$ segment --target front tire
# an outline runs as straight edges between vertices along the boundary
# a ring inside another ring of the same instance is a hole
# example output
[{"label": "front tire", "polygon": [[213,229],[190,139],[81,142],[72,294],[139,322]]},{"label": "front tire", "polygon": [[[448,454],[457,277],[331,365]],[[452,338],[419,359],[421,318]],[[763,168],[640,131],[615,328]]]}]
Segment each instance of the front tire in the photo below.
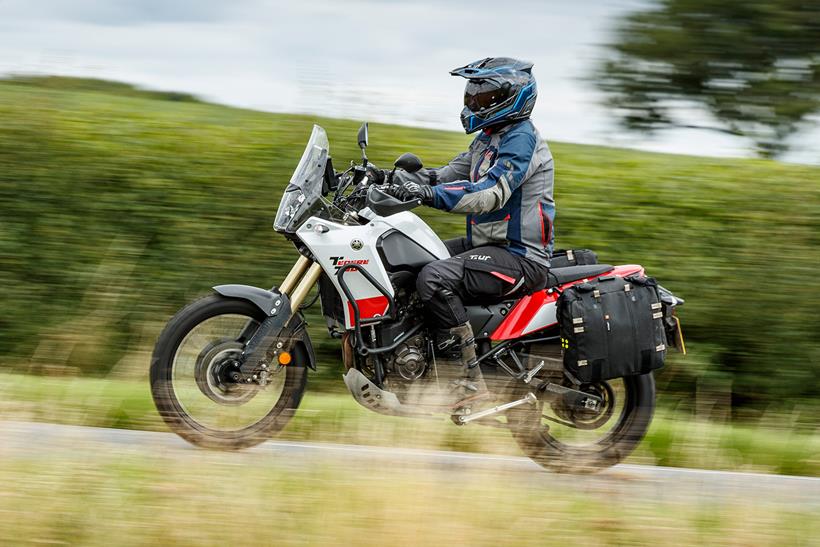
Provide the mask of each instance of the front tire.
[{"label": "front tire", "polygon": [[604,437],[595,442],[585,445],[574,445],[563,442],[551,434],[549,427],[543,419],[544,402],[539,401],[536,407],[520,407],[507,413],[508,423],[514,438],[524,453],[534,461],[548,470],[565,473],[593,473],[620,463],[634,450],[644,437],[651,423],[655,406],[655,384],[653,374],[648,374],[623,378],[624,404],[617,417],[613,417],[616,421]]},{"label": "front tire", "polygon": [[[184,308],[171,319],[158,338],[151,361],[150,380],[153,400],[161,416],[170,429],[192,444],[206,448],[225,449],[242,449],[259,444],[281,430],[295,413],[305,391],[307,379],[306,367],[309,358],[305,345],[297,342],[292,348],[293,362],[276,373],[276,380],[264,388],[222,385],[214,372],[220,364],[219,360],[238,352],[266,315],[255,305],[247,301],[213,294],[196,301]],[[208,360],[218,362],[212,366]]]}]

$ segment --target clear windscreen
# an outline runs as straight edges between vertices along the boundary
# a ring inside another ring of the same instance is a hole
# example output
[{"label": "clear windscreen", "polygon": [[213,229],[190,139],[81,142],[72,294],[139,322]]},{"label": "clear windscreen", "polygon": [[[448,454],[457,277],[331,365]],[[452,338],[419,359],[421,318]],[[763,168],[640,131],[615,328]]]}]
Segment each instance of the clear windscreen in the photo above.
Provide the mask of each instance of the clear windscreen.
[{"label": "clear windscreen", "polygon": [[321,197],[323,178],[326,164],[329,153],[329,144],[325,130],[318,125],[314,125],[312,133],[298,165],[282,197],[274,222],[274,229],[281,232],[294,232],[316,207]]}]

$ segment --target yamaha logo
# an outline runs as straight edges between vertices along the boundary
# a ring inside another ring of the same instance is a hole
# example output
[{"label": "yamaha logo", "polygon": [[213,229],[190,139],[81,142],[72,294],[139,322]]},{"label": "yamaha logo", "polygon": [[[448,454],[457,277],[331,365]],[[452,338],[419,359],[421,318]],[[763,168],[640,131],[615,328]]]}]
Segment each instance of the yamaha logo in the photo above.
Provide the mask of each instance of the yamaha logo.
[{"label": "yamaha logo", "polygon": [[353,239],[350,244],[352,249],[357,251],[362,249],[363,247],[363,243],[361,240],[357,239]]}]

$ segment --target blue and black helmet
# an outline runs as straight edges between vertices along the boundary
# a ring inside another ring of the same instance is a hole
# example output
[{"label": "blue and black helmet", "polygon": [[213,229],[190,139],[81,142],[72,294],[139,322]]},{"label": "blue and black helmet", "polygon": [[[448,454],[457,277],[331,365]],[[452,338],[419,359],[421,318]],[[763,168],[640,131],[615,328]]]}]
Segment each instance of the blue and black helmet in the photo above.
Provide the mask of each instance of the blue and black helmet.
[{"label": "blue and black helmet", "polygon": [[450,75],[465,77],[468,81],[465,88],[464,102],[465,106],[461,114],[461,120],[467,134],[490,126],[501,125],[515,121],[529,118],[537,97],[537,87],[535,79],[531,72],[534,63],[503,57],[496,57],[479,60],[451,71]]}]

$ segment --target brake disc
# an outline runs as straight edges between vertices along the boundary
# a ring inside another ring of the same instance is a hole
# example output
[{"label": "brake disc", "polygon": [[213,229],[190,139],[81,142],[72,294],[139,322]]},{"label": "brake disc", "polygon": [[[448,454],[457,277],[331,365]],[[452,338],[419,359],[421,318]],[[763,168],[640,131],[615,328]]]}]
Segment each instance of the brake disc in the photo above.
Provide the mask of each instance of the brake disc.
[{"label": "brake disc", "polygon": [[204,348],[197,358],[194,370],[195,378],[199,390],[207,397],[218,404],[233,406],[241,405],[252,399],[258,391],[258,385],[254,383],[240,383],[239,362],[244,345],[236,340],[214,341]]}]

